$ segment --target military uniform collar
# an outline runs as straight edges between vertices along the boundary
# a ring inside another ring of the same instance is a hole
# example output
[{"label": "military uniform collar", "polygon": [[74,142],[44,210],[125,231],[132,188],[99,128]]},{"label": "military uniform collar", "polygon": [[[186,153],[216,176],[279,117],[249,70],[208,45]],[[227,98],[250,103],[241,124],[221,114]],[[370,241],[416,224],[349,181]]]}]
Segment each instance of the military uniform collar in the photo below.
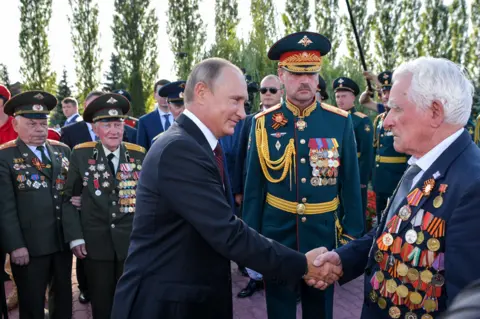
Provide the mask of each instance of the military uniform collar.
[{"label": "military uniform collar", "polygon": [[357,112],[355,108],[356,107],[352,107],[349,111],[348,109],[348,113],[352,114]]},{"label": "military uniform collar", "polygon": [[286,102],[286,107],[292,112],[294,116],[303,117],[301,118],[306,117],[310,115],[317,107],[317,102],[316,98],[314,99],[312,103],[303,110],[301,110],[295,105],[287,98],[285,104]]},{"label": "military uniform collar", "polygon": [[120,158],[120,148],[121,148],[119,144],[118,148],[114,151],[113,152],[108,149],[102,144],[103,149],[105,154],[105,156],[107,156],[112,153],[113,153],[116,158]]}]

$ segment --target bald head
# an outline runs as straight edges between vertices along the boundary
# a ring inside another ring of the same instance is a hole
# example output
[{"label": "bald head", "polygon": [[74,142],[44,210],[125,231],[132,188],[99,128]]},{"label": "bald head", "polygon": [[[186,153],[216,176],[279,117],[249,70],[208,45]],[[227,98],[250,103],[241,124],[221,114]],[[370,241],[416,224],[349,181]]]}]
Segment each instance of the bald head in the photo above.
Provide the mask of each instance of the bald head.
[{"label": "bald head", "polygon": [[281,88],[281,82],[278,76],[274,75],[266,75],[261,82],[260,91],[261,95],[260,96],[261,103],[264,108],[268,108],[276,105],[280,103],[281,98],[283,95],[283,91]]}]

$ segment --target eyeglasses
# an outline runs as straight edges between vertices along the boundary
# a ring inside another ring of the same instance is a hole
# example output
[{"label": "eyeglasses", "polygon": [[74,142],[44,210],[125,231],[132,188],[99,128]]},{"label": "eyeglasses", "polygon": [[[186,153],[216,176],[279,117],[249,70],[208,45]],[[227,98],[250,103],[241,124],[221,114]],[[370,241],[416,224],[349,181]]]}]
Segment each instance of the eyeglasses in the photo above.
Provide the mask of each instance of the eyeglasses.
[{"label": "eyeglasses", "polygon": [[279,89],[272,87],[264,87],[260,88],[261,95],[262,94],[266,94],[268,90],[271,94],[275,94],[277,93]]}]

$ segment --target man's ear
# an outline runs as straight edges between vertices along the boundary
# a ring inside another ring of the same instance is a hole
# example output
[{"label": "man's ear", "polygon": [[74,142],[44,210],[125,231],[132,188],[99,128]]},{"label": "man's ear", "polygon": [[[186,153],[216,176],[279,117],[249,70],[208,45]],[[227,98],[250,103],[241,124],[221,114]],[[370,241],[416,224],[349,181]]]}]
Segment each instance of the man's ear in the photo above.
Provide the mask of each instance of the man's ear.
[{"label": "man's ear", "polygon": [[439,101],[434,101],[429,109],[429,115],[431,118],[431,126],[435,128],[438,128],[444,121],[445,117],[443,104]]}]

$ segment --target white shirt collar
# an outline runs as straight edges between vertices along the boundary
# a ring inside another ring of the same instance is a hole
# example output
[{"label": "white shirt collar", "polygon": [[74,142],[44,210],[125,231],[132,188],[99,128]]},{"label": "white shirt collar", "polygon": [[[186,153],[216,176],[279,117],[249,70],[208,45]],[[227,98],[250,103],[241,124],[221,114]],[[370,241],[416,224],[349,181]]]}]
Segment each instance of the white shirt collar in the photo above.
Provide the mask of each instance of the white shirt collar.
[{"label": "white shirt collar", "polygon": [[[26,144],[31,151],[35,154],[35,152],[37,151],[37,147],[39,146],[34,146]],[[40,146],[42,146],[46,149],[44,150],[47,150],[46,145],[46,143],[45,143]]]},{"label": "white shirt collar", "polygon": [[90,131],[93,131],[92,124],[87,122],[85,122],[87,126]]},{"label": "white shirt collar", "polygon": [[72,121],[70,120],[77,116],[79,116],[79,113],[76,113],[72,115],[66,119],[66,122]]},{"label": "white shirt collar", "polygon": [[200,121],[197,116],[187,109],[182,113],[186,116],[192,120],[198,127],[202,132],[207,140],[212,150],[213,151],[216,147],[218,143],[218,141],[214,134],[210,131],[207,126]]},{"label": "white shirt collar", "polygon": [[410,165],[416,164],[421,168],[423,172],[427,171],[430,167],[447,148],[463,133],[464,128],[463,127],[448,137],[438,144],[432,149],[420,158],[418,159],[412,156],[407,163]]},{"label": "white shirt collar", "polygon": [[171,115],[171,113],[169,112],[165,112],[158,107],[157,108],[157,109],[159,113],[161,118],[163,118],[164,115]]},{"label": "white shirt collar", "polygon": [[103,149],[105,154],[105,156],[107,156],[111,153],[113,153],[116,158],[119,158],[120,156],[120,146],[114,151],[113,152],[109,150],[102,144]]}]

